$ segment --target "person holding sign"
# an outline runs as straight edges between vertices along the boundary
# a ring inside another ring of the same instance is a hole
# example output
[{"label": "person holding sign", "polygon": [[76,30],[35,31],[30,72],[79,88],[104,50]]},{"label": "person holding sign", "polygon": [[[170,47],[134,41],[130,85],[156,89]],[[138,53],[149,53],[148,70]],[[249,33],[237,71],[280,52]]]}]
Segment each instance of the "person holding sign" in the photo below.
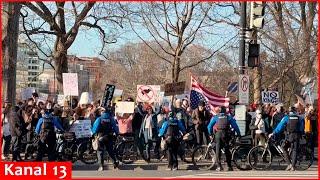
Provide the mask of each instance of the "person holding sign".
[{"label": "person holding sign", "polygon": [[118,135],[119,133],[118,126],[117,128],[116,123],[113,117],[112,118],[109,112],[105,112],[100,116],[102,117],[97,118],[93,125],[92,130],[93,135],[95,135],[98,140],[98,151],[97,151],[99,167],[98,171],[103,171],[104,169],[104,155],[105,147],[107,151],[112,160],[113,160],[114,168],[117,168],[119,164],[115,157],[115,153],[113,149],[114,141],[114,134]]}]

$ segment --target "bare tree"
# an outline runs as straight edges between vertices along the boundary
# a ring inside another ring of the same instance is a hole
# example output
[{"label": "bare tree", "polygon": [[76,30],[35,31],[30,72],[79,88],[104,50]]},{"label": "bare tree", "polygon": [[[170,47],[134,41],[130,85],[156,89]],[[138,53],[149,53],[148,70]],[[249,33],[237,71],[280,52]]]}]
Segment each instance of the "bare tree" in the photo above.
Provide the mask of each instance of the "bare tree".
[{"label": "bare tree", "polygon": [[[144,3],[139,6],[133,5],[126,9],[131,12],[132,16],[129,20],[130,26],[137,36],[162,60],[170,64],[171,68],[171,72],[172,82],[178,82],[180,72],[204,62],[212,58],[216,52],[218,52],[225,44],[220,47],[213,50],[213,48],[202,54],[202,57],[197,56],[197,59],[193,57],[189,57],[189,62],[182,58],[184,52],[190,47],[195,44],[201,44],[201,41],[205,41],[207,33],[211,27],[212,28],[215,23],[213,24],[208,21],[208,13],[213,8],[213,4],[209,3],[203,3],[191,2],[179,3],[175,2],[171,3],[161,2],[163,3]],[[155,45],[161,49],[158,52],[155,47],[151,42],[155,42]],[[147,41],[146,34],[150,36],[151,41]],[[231,37],[227,43],[236,37]]]},{"label": "bare tree", "polygon": [[2,101],[7,100],[13,104],[15,104],[16,88],[16,76],[15,71],[16,73],[17,55],[18,42],[19,28],[19,13],[21,8],[21,4],[17,3],[2,2],[2,53],[3,65],[2,96]]},{"label": "bare tree", "polygon": [[[57,76],[56,75],[60,90],[62,86],[62,73],[68,73],[68,50],[74,42],[81,28],[94,29],[98,31],[101,36],[102,42],[102,49],[104,48],[105,44],[117,42],[114,36],[109,36],[109,31],[106,31],[107,27],[101,23],[107,21],[121,26],[121,14],[116,14],[112,8],[112,5],[105,3],[96,4],[95,2],[77,3],[73,1],[69,3],[63,2],[48,3],[38,2],[35,3],[31,2],[26,2],[22,3],[27,9],[21,13],[22,19],[23,32],[31,42],[35,44],[42,54],[46,56],[48,59],[52,58]],[[49,52],[43,49],[40,43],[47,45]],[[50,41],[54,41],[54,45],[50,45]]]}]

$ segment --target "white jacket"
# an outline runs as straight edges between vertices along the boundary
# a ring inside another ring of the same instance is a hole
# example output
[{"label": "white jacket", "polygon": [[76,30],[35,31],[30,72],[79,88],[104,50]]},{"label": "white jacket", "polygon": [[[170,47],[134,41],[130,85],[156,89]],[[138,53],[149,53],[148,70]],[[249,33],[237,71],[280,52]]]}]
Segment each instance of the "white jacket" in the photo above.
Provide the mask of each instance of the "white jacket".
[{"label": "white jacket", "polygon": [[265,124],[263,119],[260,119],[256,118],[255,120],[255,124],[258,128],[258,129],[254,131],[256,132],[254,133],[259,134],[267,132],[265,130]]}]

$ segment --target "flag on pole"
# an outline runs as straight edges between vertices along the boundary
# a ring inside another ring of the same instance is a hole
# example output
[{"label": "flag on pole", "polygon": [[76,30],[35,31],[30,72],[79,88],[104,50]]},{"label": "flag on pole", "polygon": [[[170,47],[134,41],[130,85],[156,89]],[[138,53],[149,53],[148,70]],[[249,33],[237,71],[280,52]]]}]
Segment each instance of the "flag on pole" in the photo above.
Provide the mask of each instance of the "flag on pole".
[{"label": "flag on pole", "polygon": [[192,75],[191,78],[191,85],[190,102],[192,110],[197,108],[200,101],[205,101],[207,106],[211,109],[218,106],[223,106],[228,107],[230,99],[226,97],[219,95],[215,94],[214,92],[210,91],[204,87],[199,83],[197,81]]}]

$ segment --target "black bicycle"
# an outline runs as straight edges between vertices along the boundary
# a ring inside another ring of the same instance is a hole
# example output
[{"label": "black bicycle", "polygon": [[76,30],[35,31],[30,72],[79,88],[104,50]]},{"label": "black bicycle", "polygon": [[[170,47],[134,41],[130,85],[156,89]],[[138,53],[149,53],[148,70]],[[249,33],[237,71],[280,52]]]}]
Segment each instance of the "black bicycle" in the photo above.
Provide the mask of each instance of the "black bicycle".
[{"label": "black bicycle", "polygon": [[[243,170],[250,170],[251,168],[249,164],[247,162],[247,155],[251,148],[251,140],[246,136],[240,138],[240,142],[237,142],[235,136],[232,136],[231,140],[229,141],[229,145],[231,148],[232,161],[238,169]],[[211,169],[215,166],[216,162],[216,156],[215,158],[216,150],[216,144],[213,139],[212,139],[208,145],[198,146],[194,151],[192,157],[193,164],[201,170],[206,170]],[[225,155],[225,150],[221,148],[221,162],[226,162]]]},{"label": "black bicycle", "polygon": [[[285,162],[284,158],[283,149],[281,148],[281,144],[276,142],[273,138],[268,138],[265,146],[256,146],[251,149],[248,155],[248,161],[251,167],[256,170],[264,170],[269,169],[273,161],[274,157],[280,157],[279,165],[281,162]],[[296,170],[306,170],[312,165],[314,158],[311,148],[306,145],[305,137],[303,136],[300,141],[298,148],[297,155]],[[293,152],[289,149],[289,156]],[[283,140],[282,143],[284,142]]]}]

